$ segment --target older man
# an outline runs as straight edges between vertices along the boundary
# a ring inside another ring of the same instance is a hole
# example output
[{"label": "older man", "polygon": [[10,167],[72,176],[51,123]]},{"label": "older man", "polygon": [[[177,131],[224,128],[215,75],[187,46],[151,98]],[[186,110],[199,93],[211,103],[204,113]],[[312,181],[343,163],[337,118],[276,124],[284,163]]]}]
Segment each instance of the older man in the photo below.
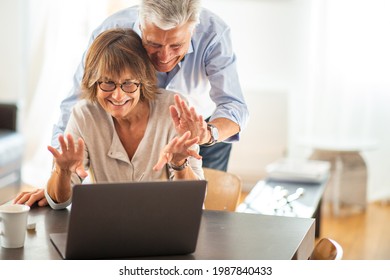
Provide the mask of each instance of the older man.
[{"label": "older man", "polygon": [[[132,28],[141,36],[144,46],[157,72],[159,87],[180,93],[186,96],[190,104],[205,119],[204,129],[199,133],[201,148],[200,153],[203,158],[203,166],[227,171],[231,143],[239,140],[239,134],[246,125],[249,115],[242,92],[236,68],[236,58],[232,48],[229,27],[215,14],[201,7],[200,0],[142,0],[140,7],[136,6],[119,11],[106,19],[92,34],[90,43],[103,31],[113,28]],[[74,85],[69,95],[61,104],[61,116],[53,131],[52,146],[59,147],[57,137],[64,131],[70,115],[71,109],[76,102],[80,93],[80,84],[84,70],[84,58],[74,75]],[[177,115],[177,122],[180,123],[180,115]]]}]

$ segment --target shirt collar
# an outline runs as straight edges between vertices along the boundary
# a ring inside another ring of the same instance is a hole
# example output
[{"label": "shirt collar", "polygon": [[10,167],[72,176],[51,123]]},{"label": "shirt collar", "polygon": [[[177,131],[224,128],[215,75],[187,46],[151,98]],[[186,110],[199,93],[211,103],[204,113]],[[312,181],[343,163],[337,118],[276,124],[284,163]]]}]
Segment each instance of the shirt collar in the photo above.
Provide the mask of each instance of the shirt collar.
[{"label": "shirt collar", "polygon": [[140,28],[140,18],[138,17],[135,22],[133,28],[133,29],[142,39],[142,32]]}]

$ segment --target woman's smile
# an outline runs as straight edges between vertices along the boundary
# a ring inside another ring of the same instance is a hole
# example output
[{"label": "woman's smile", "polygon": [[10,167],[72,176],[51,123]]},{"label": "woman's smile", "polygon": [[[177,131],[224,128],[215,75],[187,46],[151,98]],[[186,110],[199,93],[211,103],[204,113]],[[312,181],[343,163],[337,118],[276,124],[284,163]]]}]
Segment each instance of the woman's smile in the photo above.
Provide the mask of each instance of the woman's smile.
[{"label": "woman's smile", "polygon": [[108,99],[106,100],[112,104],[112,105],[117,106],[122,106],[126,104],[127,102],[131,100],[131,98],[127,98],[129,99],[125,99],[121,101],[111,100],[113,99]]}]

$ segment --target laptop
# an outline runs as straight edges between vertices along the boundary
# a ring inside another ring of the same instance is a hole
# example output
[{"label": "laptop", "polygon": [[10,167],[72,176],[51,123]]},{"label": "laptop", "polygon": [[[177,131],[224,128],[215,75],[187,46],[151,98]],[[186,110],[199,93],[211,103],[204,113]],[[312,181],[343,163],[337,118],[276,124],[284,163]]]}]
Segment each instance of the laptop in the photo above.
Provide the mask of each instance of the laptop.
[{"label": "laptop", "polygon": [[175,181],[136,182],[126,183],[105,183],[74,185],[73,190],[73,196],[67,233],[53,233],[49,235],[51,240],[63,259],[110,259],[144,257],[167,255],[181,255],[194,253],[196,247],[202,214],[207,182],[205,180],[189,181]]}]

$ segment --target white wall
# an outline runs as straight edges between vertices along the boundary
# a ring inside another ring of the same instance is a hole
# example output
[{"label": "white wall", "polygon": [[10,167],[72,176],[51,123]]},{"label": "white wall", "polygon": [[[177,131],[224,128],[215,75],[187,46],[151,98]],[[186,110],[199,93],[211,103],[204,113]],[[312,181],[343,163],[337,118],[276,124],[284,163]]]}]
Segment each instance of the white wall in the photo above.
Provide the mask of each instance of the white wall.
[{"label": "white wall", "polygon": [[23,0],[0,0],[0,32],[1,36],[0,53],[0,77],[1,81],[0,86],[0,102],[17,102],[23,94],[26,85],[25,80],[26,78],[24,69],[26,65],[24,31],[24,13]]},{"label": "white wall", "polygon": [[288,92],[275,90],[271,91],[253,90],[254,91],[246,90],[245,92],[247,104],[250,111],[250,120],[247,127],[241,134],[241,138],[239,142],[233,144],[228,170],[238,175],[243,179],[244,185],[244,190],[248,191],[255,185],[257,181],[265,177],[265,167],[272,162],[286,156],[288,144],[287,142],[288,136]]},{"label": "white wall", "polygon": [[230,0],[208,0],[203,2],[205,6],[219,15],[230,25],[232,33],[233,43],[238,59],[238,69],[242,86],[250,112],[250,121],[239,142],[234,144],[228,170],[241,176],[244,181],[245,190],[249,190],[257,180],[265,176],[265,166],[270,163],[288,154],[289,146],[288,142],[291,119],[289,113],[294,107],[299,106],[299,100],[296,96],[301,90],[305,72],[306,39],[307,23],[309,19],[310,1],[294,0],[267,1],[263,0],[248,0],[244,1]]},{"label": "white wall", "polygon": [[204,6],[210,9],[223,18],[231,27],[234,48],[238,57],[238,64],[242,84],[245,89],[279,89],[277,90],[289,88],[295,81],[296,76],[299,72],[300,62],[304,53],[304,39],[306,27],[309,15],[310,1],[300,0],[277,0],[273,1],[261,0],[203,0]]}]

